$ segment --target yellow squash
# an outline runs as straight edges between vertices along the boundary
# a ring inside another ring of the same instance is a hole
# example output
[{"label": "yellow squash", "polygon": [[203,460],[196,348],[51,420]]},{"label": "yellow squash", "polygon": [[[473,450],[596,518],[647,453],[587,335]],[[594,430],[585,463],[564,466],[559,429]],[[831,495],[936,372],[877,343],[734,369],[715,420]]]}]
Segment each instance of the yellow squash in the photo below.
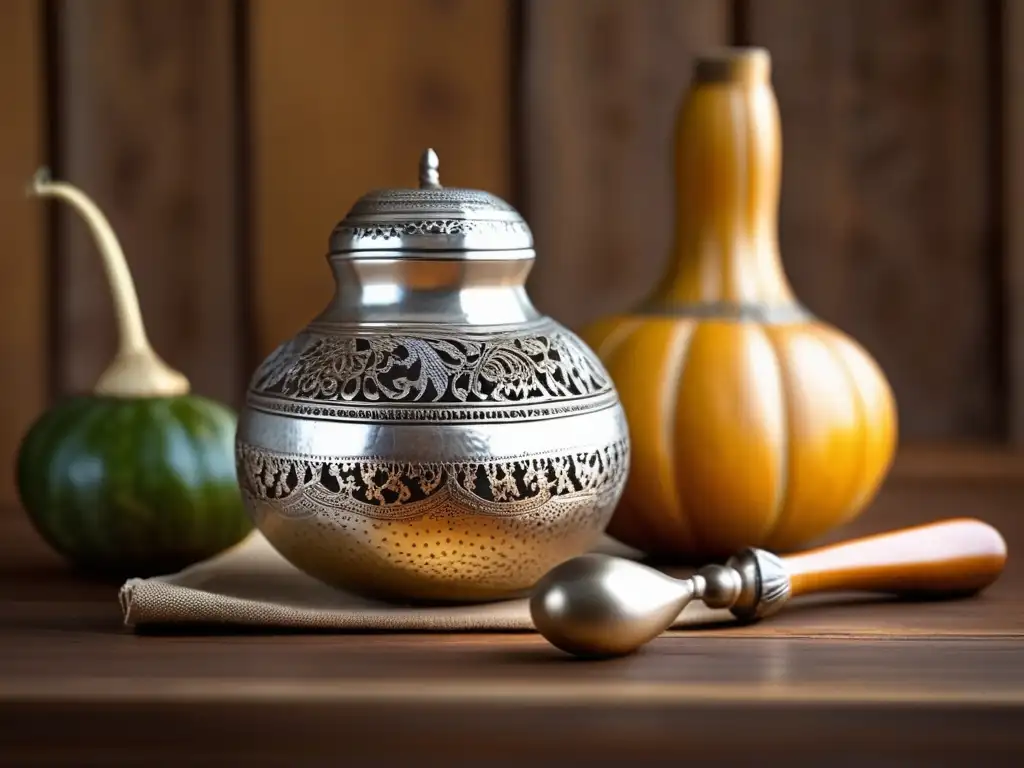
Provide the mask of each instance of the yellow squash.
[{"label": "yellow squash", "polygon": [[646,552],[684,559],[720,558],[748,545],[783,551],[795,549],[857,516],[872,498],[889,470],[898,434],[893,392],[875,361],[853,339],[811,315],[796,299],[783,270],[778,247],[777,221],[781,171],[780,117],[770,79],[770,55],[762,49],[730,49],[697,61],[693,81],[680,110],[676,130],[677,216],[673,264],[648,300],[632,313],[599,321],[583,333],[610,371],[629,418],[632,453],[629,482],[607,533]]}]

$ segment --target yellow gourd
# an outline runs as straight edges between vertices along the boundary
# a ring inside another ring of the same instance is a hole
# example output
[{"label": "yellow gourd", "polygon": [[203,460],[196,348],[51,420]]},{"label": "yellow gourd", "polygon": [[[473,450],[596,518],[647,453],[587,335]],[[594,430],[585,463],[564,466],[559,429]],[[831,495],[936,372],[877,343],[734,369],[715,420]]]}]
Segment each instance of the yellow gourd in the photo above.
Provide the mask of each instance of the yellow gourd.
[{"label": "yellow gourd", "polygon": [[620,394],[629,421],[632,455],[628,487],[608,529],[609,535],[646,552],[685,560],[722,557],[750,545],[782,552],[800,547],[857,516],[872,498],[889,470],[897,437],[896,407],[891,389],[878,365],[856,341],[811,315],[795,298],[782,265],[776,236],[781,173],[780,118],[770,79],[770,55],[761,49],[730,49],[698,59],[676,128],[677,216],[673,264],[647,301],[631,313],[600,320],[582,334],[605,363]]}]

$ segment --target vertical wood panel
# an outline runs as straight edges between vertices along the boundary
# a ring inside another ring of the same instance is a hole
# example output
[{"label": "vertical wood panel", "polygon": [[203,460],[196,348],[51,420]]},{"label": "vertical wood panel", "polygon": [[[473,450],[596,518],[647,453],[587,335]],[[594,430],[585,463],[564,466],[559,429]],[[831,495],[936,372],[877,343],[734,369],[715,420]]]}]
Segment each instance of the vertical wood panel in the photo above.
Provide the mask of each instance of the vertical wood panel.
[{"label": "vertical wood panel", "polygon": [[[238,206],[235,145],[238,126],[234,109],[235,63],[232,2],[228,0],[94,0],[87,2],[57,2],[59,76],[56,174],[84,189],[104,209],[120,239],[134,277],[150,337],[159,354],[191,379],[194,391],[238,405],[244,379],[236,247]],[[58,327],[61,391],[90,389],[114,352],[116,338],[111,300],[95,247],[81,221],[65,207],[59,215],[59,266]]]},{"label": "vertical wood panel", "polygon": [[419,154],[430,145],[439,153],[442,185],[482,188],[504,197],[510,193],[510,62],[511,12],[507,0],[379,0],[369,3],[358,0],[255,0],[251,5],[250,39],[254,210],[254,310],[260,356],[294,334],[328,303],[334,286],[325,257],[329,233],[357,198],[374,187],[417,186]]},{"label": "vertical wood panel", "polygon": [[1021,214],[1024,209],[1024,5],[1016,0],[1005,0],[1001,4],[1002,54],[1003,58],[1002,89],[1003,139],[1001,149],[1004,154],[1003,173],[1004,273],[1004,300],[1007,329],[1005,334],[1008,377],[1008,430],[1011,443],[1017,448],[1024,448],[1024,219]]},{"label": "vertical wood panel", "polygon": [[677,109],[689,80],[693,53],[728,42],[729,4],[724,0],[557,0],[526,0],[523,112],[526,173],[526,210],[537,241],[538,255],[529,286],[537,307],[575,328],[602,315],[627,308],[646,295],[667,263],[674,213],[672,132]]},{"label": "vertical wood panel", "polygon": [[38,416],[48,401],[48,329],[46,304],[47,264],[40,208],[25,198],[24,191],[42,155],[45,77],[42,66],[42,18],[39,0],[5,0],[0,6],[0,102],[3,106],[3,116],[0,120],[0,227],[3,231],[3,267],[0,282],[0,354],[3,388],[0,400],[0,460],[5,468],[0,483],[0,506],[16,504],[13,468],[20,439],[32,420]]},{"label": "vertical wood panel", "polygon": [[887,371],[899,402],[902,436],[909,439],[999,439],[1003,424],[999,303],[994,286],[995,232],[989,133],[993,112],[988,73],[988,3],[957,0],[760,0],[748,4],[751,42],[769,47],[774,59],[774,81],[781,107],[784,154],[781,229],[782,256],[796,290],[812,310],[862,341]]}]

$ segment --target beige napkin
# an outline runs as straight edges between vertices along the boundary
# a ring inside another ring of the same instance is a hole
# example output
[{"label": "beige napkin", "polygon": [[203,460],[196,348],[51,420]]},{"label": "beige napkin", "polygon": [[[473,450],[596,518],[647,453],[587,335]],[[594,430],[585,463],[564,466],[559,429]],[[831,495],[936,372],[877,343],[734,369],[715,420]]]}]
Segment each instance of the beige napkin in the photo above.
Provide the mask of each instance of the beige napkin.
[{"label": "beige napkin", "polygon": [[[173,575],[128,580],[122,587],[119,595],[125,623],[132,628],[147,625],[210,625],[347,631],[534,631],[525,599],[452,607],[410,607],[373,601],[326,586],[293,567],[257,531],[235,547]],[[709,609],[700,602],[693,602],[680,614],[675,627],[732,620],[728,611]],[[634,558],[638,554],[606,536],[596,551]]]}]

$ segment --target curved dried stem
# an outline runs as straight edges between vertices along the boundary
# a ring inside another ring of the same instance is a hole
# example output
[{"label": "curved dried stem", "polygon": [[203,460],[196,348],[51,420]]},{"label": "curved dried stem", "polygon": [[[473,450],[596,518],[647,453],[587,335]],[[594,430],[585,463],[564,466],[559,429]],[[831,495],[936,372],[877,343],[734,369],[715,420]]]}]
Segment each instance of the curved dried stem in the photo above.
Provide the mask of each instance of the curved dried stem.
[{"label": "curved dried stem", "polygon": [[134,284],[120,244],[107,219],[93,201],[80,190],[69,184],[51,180],[47,169],[39,169],[27,190],[30,196],[58,198],[70,204],[82,217],[89,227],[101,256],[113,299],[119,334],[119,345],[114,358],[93,387],[96,394],[126,397],[151,397],[181,395],[190,391],[190,383],[184,375],[168,366],[152,349],[146,333]]}]

